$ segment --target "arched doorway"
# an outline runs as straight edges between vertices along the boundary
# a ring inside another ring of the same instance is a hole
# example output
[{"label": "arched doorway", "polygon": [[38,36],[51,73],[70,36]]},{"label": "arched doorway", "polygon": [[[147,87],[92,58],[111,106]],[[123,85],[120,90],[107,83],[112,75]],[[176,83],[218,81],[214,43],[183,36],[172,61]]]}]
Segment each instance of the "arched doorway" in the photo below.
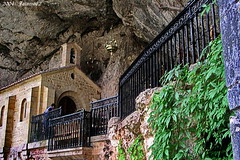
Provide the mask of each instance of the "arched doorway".
[{"label": "arched doorway", "polygon": [[73,113],[76,111],[76,105],[75,103],[70,97],[66,96],[60,99],[62,100],[59,101],[59,105],[58,106],[62,107],[62,115],[65,115]]}]

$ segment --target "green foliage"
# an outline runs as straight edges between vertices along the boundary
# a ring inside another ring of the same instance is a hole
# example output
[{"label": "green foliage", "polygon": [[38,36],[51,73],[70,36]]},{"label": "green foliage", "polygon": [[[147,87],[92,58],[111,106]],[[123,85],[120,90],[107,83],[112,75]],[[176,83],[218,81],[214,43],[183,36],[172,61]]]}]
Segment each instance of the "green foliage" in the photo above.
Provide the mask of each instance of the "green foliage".
[{"label": "green foliage", "polygon": [[124,149],[122,147],[122,143],[121,139],[119,142],[118,149],[118,160],[126,160],[126,154],[130,155],[130,160],[144,160],[145,158],[145,156],[143,146],[143,136],[141,135],[139,135],[134,141],[131,145],[127,151],[127,154],[126,153]]},{"label": "green foliage", "polygon": [[153,103],[151,107],[152,111],[149,120],[151,126],[155,133],[154,139],[154,143],[151,147],[152,151],[152,157],[157,160],[166,159],[176,160],[181,159],[203,159],[207,160],[214,159],[225,159],[231,156],[232,152],[230,140],[229,121],[230,112],[228,108],[227,97],[226,99],[227,89],[225,86],[224,67],[222,59],[222,47],[221,38],[220,37],[209,43],[209,46],[203,51],[209,51],[205,60],[196,64],[191,71],[188,66],[178,66],[162,77],[161,82],[164,87],[160,92],[156,93],[153,98]]},{"label": "green foliage", "polygon": [[209,12],[211,8],[211,4],[214,5],[212,4],[216,4],[217,0],[213,0],[211,3],[202,5],[203,10],[202,11],[200,15],[203,16],[203,14],[208,13],[209,13]]},{"label": "green foliage", "polygon": [[118,146],[118,160],[126,160],[126,155],[125,151],[122,147],[122,142],[120,139]]},{"label": "green foliage", "polygon": [[129,155],[130,153],[130,160],[144,160],[145,158],[145,156],[143,146],[143,139],[142,135],[139,135],[134,141],[132,145],[129,148],[127,152]]}]

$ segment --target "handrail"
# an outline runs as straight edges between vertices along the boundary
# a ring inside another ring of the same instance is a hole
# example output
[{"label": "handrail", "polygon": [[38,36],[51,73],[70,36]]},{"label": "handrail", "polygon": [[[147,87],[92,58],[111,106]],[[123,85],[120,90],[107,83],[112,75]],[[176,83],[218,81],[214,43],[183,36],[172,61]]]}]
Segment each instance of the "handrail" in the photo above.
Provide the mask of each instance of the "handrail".
[{"label": "handrail", "polygon": [[118,97],[118,95],[114,96],[108,98],[102,99],[92,102],[90,103],[93,104],[105,101],[113,99]]},{"label": "handrail", "polygon": [[67,115],[55,118],[50,120],[49,123],[49,132],[48,145],[48,149],[49,151],[62,149],[78,147],[89,147],[90,145],[90,139],[91,117],[91,113],[84,110],[82,110],[82,111]]},{"label": "handrail", "polygon": [[[135,99],[140,93],[148,88],[160,87],[159,79],[167,72],[174,68],[174,66],[181,64],[191,64],[195,63],[200,60],[201,51],[205,48],[210,41],[217,37],[219,30],[219,23],[217,23],[216,17],[218,17],[218,13],[216,11],[217,6],[211,3],[214,0],[191,0],[183,11],[177,15],[175,19],[169,23],[169,25],[147,46],[130,66],[121,76],[119,82],[119,105],[120,110],[121,118],[123,118],[135,111]],[[212,6],[210,12],[202,15],[201,14],[203,4],[208,4]]]},{"label": "handrail", "polygon": [[92,117],[92,123],[91,136],[93,136],[107,134],[107,129],[108,121],[113,117],[119,117],[118,98],[118,96],[114,96],[112,97],[96,101],[91,103],[92,105],[91,111]]},{"label": "handrail", "polygon": [[32,116],[31,123],[31,128],[29,134],[29,142],[35,142],[43,140],[46,140],[48,137],[48,128],[49,120],[53,118],[58,117],[61,115],[62,109],[60,108],[59,108],[52,110],[47,113],[43,113],[38,115]]}]

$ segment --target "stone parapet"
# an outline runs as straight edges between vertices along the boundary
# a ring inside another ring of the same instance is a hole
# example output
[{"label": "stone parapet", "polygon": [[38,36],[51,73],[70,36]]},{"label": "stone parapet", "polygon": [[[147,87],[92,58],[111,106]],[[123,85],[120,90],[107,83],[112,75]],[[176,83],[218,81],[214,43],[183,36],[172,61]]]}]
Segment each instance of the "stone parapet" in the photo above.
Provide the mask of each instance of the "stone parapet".
[{"label": "stone parapet", "polygon": [[91,147],[79,147],[64,149],[55,150],[51,151],[47,151],[48,144],[48,140],[45,140],[37,142],[29,143],[28,145],[28,149],[29,157],[38,160],[51,160],[49,159],[58,160],[63,160],[67,159],[72,160],[100,160],[105,159],[110,156],[109,155],[110,153],[108,149],[109,142],[108,137],[107,135],[102,135],[98,136],[95,136],[91,137]]}]

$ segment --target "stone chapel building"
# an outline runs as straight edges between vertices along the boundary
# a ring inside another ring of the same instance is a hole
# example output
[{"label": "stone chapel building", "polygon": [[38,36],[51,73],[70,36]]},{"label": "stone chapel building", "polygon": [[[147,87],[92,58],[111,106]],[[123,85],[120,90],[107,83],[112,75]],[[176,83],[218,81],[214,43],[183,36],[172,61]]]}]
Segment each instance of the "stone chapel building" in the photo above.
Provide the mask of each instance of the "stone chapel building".
[{"label": "stone chapel building", "polygon": [[70,114],[82,109],[89,110],[90,102],[101,98],[100,97],[101,89],[90,79],[83,73],[77,64],[80,64],[80,58],[81,48],[75,43],[67,43],[62,45],[62,61],[60,67],[47,70],[32,75],[0,89],[0,159],[19,159],[19,157],[26,157],[27,153],[28,133],[29,133],[31,117],[43,113],[46,108],[53,103],[55,103],[57,107],[62,107],[62,114],[65,115]]}]

